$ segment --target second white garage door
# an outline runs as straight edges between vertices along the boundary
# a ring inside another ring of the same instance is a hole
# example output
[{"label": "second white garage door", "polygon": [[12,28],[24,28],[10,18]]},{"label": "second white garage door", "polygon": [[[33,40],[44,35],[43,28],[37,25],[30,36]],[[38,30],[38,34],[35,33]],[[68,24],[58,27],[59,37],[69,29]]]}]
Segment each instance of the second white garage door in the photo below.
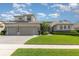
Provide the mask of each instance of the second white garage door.
[{"label": "second white garage door", "polygon": [[28,27],[24,28],[26,27],[23,27],[19,28],[20,35],[34,35],[38,34],[38,28],[36,27]]}]

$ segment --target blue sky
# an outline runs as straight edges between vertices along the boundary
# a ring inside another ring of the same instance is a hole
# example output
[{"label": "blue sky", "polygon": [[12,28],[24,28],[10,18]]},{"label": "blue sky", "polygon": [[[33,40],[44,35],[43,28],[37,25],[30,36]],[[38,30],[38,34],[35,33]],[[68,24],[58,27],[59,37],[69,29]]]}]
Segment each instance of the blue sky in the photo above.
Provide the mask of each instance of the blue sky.
[{"label": "blue sky", "polygon": [[15,18],[13,16],[21,14],[34,14],[36,17],[38,21],[52,21],[63,20],[67,20],[71,22],[79,22],[79,4],[77,3],[0,3],[0,19],[3,20],[12,20]]}]

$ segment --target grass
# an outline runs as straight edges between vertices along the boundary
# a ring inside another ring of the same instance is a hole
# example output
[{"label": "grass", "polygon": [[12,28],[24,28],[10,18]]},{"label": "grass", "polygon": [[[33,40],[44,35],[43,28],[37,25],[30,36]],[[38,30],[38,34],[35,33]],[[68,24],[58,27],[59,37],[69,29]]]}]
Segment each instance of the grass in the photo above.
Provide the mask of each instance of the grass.
[{"label": "grass", "polygon": [[65,45],[69,44],[73,45],[74,44],[79,44],[79,37],[78,36],[74,36],[64,35],[49,35],[51,36],[47,35],[41,35],[43,36],[39,36],[31,39],[24,43],[27,44],[46,44],[50,45],[55,44],[61,44],[59,45],[63,44],[67,44]]},{"label": "grass", "polygon": [[16,50],[12,55],[13,56],[79,56],[79,49],[38,49],[40,48],[36,49],[28,48],[29,49],[24,48],[20,48]]}]

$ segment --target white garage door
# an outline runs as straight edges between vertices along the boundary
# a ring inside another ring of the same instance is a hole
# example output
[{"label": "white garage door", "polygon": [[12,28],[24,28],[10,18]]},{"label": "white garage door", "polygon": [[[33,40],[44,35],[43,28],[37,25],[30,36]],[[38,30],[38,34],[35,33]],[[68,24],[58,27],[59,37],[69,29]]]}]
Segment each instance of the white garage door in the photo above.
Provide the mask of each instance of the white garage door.
[{"label": "white garage door", "polygon": [[7,30],[7,34],[10,35],[17,35],[17,28],[15,27],[8,27]]},{"label": "white garage door", "polygon": [[25,27],[27,28],[23,27],[19,29],[20,35],[34,35],[38,34],[38,28],[34,27]]}]

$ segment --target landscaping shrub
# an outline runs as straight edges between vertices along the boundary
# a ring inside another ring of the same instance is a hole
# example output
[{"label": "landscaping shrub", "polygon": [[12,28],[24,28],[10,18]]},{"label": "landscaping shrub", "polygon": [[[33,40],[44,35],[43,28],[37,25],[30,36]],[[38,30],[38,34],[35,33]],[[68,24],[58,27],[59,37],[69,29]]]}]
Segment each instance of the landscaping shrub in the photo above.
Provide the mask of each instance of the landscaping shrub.
[{"label": "landscaping shrub", "polygon": [[61,35],[70,35],[75,36],[79,36],[79,33],[75,30],[72,30],[68,31],[62,31],[52,32],[52,34]]},{"label": "landscaping shrub", "polygon": [[6,30],[2,30],[4,31],[1,31],[0,35],[5,35],[6,34]]},{"label": "landscaping shrub", "polygon": [[41,34],[45,35],[48,35],[48,32],[44,32]]},{"label": "landscaping shrub", "polygon": [[75,30],[78,32],[79,32],[79,30]]}]

